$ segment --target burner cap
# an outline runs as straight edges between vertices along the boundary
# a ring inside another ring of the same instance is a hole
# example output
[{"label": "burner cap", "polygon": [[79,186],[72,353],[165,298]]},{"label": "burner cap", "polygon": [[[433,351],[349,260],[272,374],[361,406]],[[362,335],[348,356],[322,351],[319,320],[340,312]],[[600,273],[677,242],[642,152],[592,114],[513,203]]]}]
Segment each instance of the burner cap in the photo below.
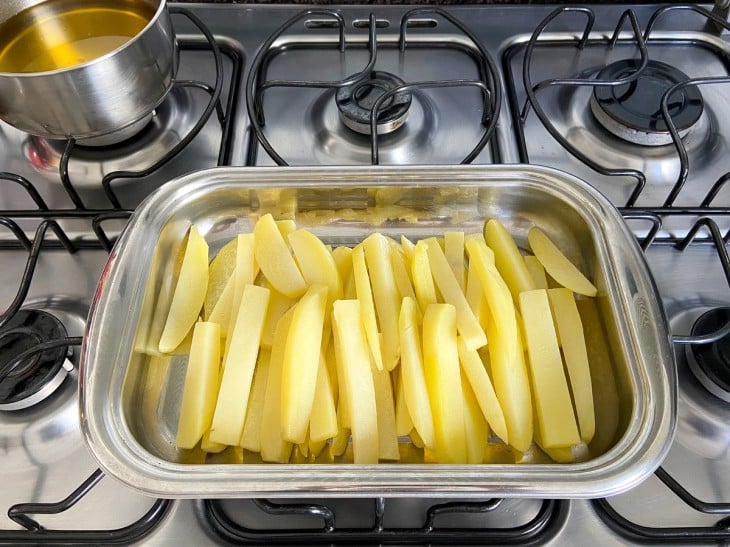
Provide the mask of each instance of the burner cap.
[{"label": "burner cap", "polygon": [[[661,62],[649,60],[647,65],[635,81],[618,86],[598,86],[594,88],[590,104],[593,114],[603,127],[616,136],[626,141],[641,145],[652,146],[671,144],[672,138],[661,112],[661,100],[665,92],[676,84],[688,80],[688,76],[674,67]],[[685,136],[689,130],[699,119],[703,110],[703,99],[697,86],[690,85],[673,94],[669,104],[669,113],[681,137]],[[640,60],[628,59],[612,63],[599,72],[598,78],[602,80],[613,80],[628,76],[639,68]]]},{"label": "burner cap", "polygon": [[[730,334],[716,342],[698,345],[691,345],[688,354],[688,361],[690,368],[702,385],[711,393],[726,402],[730,402]],[[692,328],[692,335],[710,334],[725,325],[730,319],[730,307],[721,307],[707,311],[697,319]]]},{"label": "burner cap", "polygon": [[[383,94],[406,83],[393,74],[381,71],[373,71],[368,78],[352,85],[338,89],[336,95],[336,101],[340,114],[340,118],[346,126],[356,132],[367,135],[371,135],[370,118],[373,105]],[[377,123],[377,131],[379,135],[391,133],[403,125],[407,117],[412,98],[411,92],[403,91],[397,93],[380,106]]]},{"label": "burner cap", "polygon": [[0,410],[18,410],[34,405],[46,398],[58,388],[67,374],[70,366],[66,358],[68,349],[64,347],[48,350],[40,353],[11,370],[7,368],[17,356],[40,343],[66,337],[67,331],[61,322],[51,314],[38,310],[20,310],[0,331]]}]

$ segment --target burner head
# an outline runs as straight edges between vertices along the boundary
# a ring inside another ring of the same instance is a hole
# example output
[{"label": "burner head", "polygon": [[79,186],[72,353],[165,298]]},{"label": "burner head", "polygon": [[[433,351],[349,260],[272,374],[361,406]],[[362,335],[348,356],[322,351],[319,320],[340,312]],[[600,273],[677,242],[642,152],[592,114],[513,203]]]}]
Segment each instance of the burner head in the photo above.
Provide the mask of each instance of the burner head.
[{"label": "burner head", "polygon": [[[730,402],[730,334],[716,342],[698,345],[691,345],[687,351],[689,367],[702,385],[711,393],[726,402]],[[697,319],[692,329],[692,335],[710,334],[723,326],[730,320],[730,308],[722,307],[707,311]]]},{"label": "burner head", "polygon": [[[661,100],[665,92],[676,84],[688,80],[688,76],[672,66],[656,61],[649,60],[647,65],[635,81],[617,86],[595,86],[590,103],[593,114],[602,126],[617,137],[632,143],[647,146],[658,146],[672,143],[672,138],[661,111]],[[685,136],[689,130],[699,119],[703,110],[703,101],[698,86],[690,85],[679,90],[672,95],[668,105],[671,118],[681,137]],[[597,77],[602,80],[615,80],[629,75],[639,69],[640,61],[631,59],[618,61],[609,65],[599,72]]]},{"label": "burner head", "polygon": [[[392,74],[381,71],[372,71],[369,77],[354,84],[338,89],[335,100],[340,113],[340,118],[347,127],[356,132],[367,135],[371,134],[370,120],[372,109],[376,101],[385,93],[400,86],[405,85],[404,81]],[[377,132],[379,136],[390,133],[401,127],[406,120],[413,96],[407,90],[397,93],[380,106],[377,122]]]},{"label": "burner head", "polygon": [[67,331],[61,322],[51,314],[38,310],[20,310],[0,331],[0,410],[17,410],[29,407],[47,398],[60,386],[69,371],[70,364],[67,360],[67,347],[46,350],[21,363],[17,367],[10,369],[11,362],[22,353],[43,342],[66,337]]}]

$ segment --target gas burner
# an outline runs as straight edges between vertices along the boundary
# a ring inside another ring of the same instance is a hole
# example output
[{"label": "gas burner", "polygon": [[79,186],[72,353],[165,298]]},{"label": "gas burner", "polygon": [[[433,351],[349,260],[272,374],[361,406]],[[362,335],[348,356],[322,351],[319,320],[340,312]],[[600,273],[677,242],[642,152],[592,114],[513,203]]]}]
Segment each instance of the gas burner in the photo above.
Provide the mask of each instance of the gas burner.
[{"label": "gas burner", "polygon": [[150,122],[155,114],[154,110],[138,120],[124,127],[103,135],[76,140],[79,146],[95,147],[112,146],[128,140],[132,138],[146,127]]},{"label": "gas burner", "polygon": [[[79,141],[71,154],[69,165],[69,178],[76,187],[92,186],[97,187],[101,178],[106,174],[115,171],[140,171],[152,165],[170,151],[194,126],[200,117],[200,112],[196,111],[192,89],[177,85],[168,94],[159,107],[140,124],[135,124],[134,131],[124,129],[118,136],[124,139],[114,143]],[[47,139],[30,135],[24,144],[24,153],[35,167],[48,172],[52,176],[57,177],[62,155],[66,146],[66,141]]]},{"label": "gas burner", "polygon": [[54,316],[44,311],[27,309],[18,311],[15,315],[0,331],[0,411],[20,410],[35,405],[48,397],[57,390],[73,366],[67,359],[67,348],[63,347],[46,350],[12,368],[12,361],[22,353],[41,343],[67,337],[65,326]]},{"label": "gas burner", "polygon": [[[405,85],[404,81],[390,73],[382,71],[373,71],[368,78],[351,85],[338,89],[335,100],[340,113],[340,117],[345,126],[358,133],[367,135],[371,134],[370,120],[373,106],[382,95],[398,87]],[[412,95],[407,90],[395,94],[381,105],[377,121],[377,135],[383,135],[391,133],[401,127],[406,120],[411,103]]]},{"label": "gas burner", "polygon": [[[591,109],[595,117],[604,128],[619,138],[632,143],[645,146],[660,146],[672,143],[672,138],[661,111],[661,100],[665,92],[676,84],[688,80],[688,76],[679,70],[667,64],[657,61],[649,60],[646,67],[635,81],[617,86],[598,86],[594,88],[590,103]],[[684,137],[699,119],[703,111],[703,99],[697,86],[691,85],[681,89],[673,94],[669,103],[669,112],[680,136]],[[614,80],[629,76],[639,68],[640,64],[639,60],[629,59],[614,62],[600,71],[597,78],[603,80]]]},{"label": "gas burner", "polygon": [[[711,393],[723,401],[730,402],[730,336],[726,336],[717,342],[689,346],[687,353],[689,367],[701,384]],[[730,307],[719,307],[707,311],[696,320],[692,328],[692,335],[710,334],[725,325],[730,319]]]}]

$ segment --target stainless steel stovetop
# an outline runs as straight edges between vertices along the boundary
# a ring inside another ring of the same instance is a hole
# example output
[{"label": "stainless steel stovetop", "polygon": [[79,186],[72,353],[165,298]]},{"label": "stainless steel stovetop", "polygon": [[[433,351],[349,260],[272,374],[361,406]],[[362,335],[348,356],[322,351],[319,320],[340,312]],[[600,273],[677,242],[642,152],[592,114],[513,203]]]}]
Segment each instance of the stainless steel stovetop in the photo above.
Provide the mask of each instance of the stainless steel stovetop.
[{"label": "stainless steel stovetop", "polygon": [[[302,13],[302,6],[175,5],[173,19],[182,49],[179,82],[142,133],[118,145],[95,149],[31,137],[0,123],[0,307],[17,317],[16,308],[45,310],[59,318],[66,330],[64,367],[48,373],[59,386],[46,400],[23,410],[23,401],[6,401],[0,412],[0,509],[27,502],[56,502],[75,492],[78,502],[65,512],[35,517],[48,530],[30,538],[37,543],[139,541],[151,544],[202,544],[236,539],[290,544],[339,541],[514,542],[614,544],[620,542],[726,540],[721,519],[730,512],[730,404],[710,393],[689,369],[694,321],[708,310],[730,305],[730,265],[725,244],[730,226],[730,196],[723,186],[730,170],[730,47],[724,27],[694,7],[608,6],[557,9],[549,6],[450,6],[445,13],[422,7],[410,14],[405,6],[346,7]],[[596,501],[507,500],[433,507],[444,500],[337,500],[326,504],[334,510],[335,532],[321,532],[328,511],[257,500],[165,502],[138,495],[109,478],[100,479],[80,437],[76,404],[76,365],[86,312],[113,238],[136,205],[155,188],[179,174],[217,165],[295,165],[372,163],[375,159],[382,164],[533,163],[564,169],[592,183],[618,206],[642,242],[675,335],[679,377],[678,429],[673,447],[658,474],[623,495]],[[36,507],[22,507],[0,521],[0,542],[28,540],[22,525],[33,529]],[[382,106],[377,143],[347,126],[371,124],[356,105]],[[378,102],[381,89],[413,83],[406,93]],[[365,69],[378,71],[377,84],[363,88],[355,76]],[[661,94],[674,84],[676,92],[666,97],[662,116]],[[405,46],[399,49],[403,22]]]}]

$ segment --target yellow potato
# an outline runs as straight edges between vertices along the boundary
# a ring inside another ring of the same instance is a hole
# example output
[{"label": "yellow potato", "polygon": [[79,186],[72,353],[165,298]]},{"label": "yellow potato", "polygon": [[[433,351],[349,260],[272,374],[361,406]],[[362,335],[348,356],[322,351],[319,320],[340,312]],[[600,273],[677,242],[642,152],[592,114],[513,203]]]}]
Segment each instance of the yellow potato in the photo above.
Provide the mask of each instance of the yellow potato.
[{"label": "yellow potato", "polygon": [[548,289],[548,283],[544,268],[538,259],[532,255],[526,255],[524,258],[525,264],[534,282],[534,288],[539,289]]},{"label": "yellow potato", "polygon": [[[334,344],[330,343],[324,351],[325,363],[329,379],[334,404],[337,405],[339,400],[339,386],[337,366],[336,358],[334,348]],[[331,332],[331,325],[328,325],[329,328]]]},{"label": "yellow potato", "polygon": [[433,417],[424,373],[419,326],[417,320],[416,305],[413,299],[404,297],[399,318],[399,329],[401,348],[401,380],[408,409],[416,430],[426,446],[433,448],[434,442]]},{"label": "yellow potato", "polygon": [[393,381],[396,385],[395,389],[396,393],[396,401],[395,405],[396,409],[396,432],[399,437],[408,435],[413,428],[413,424],[407,405],[405,398],[402,378],[400,376],[399,369],[395,369]]},{"label": "yellow potato", "polygon": [[545,447],[566,447],[580,443],[580,438],[564,371],[556,334],[552,320],[547,291],[543,289],[520,293],[520,302],[532,381],[533,395],[540,436]]},{"label": "yellow potato", "polygon": [[487,332],[490,342],[488,346],[494,388],[503,411],[510,445],[521,452],[528,450],[533,438],[532,406],[530,388],[515,312],[514,303],[507,285],[497,270],[489,249],[484,242],[476,239],[467,239],[466,246],[470,261],[470,267],[475,268],[486,292],[490,319],[487,323]]},{"label": "yellow potato", "polygon": [[579,427],[582,440],[586,443],[591,443],[595,430],[595,420],[592,385],[583,327],[573,294],[569,289],[559,288],[547,290],[552,310],[554,322],[563,351],[563,355],[568,374]]},{"label": "yellow potato", "polygon": [[281,431],[284,439],[299,445],[304,442],[311,414],[319,364],[328,288],[324,285],[315,284],[309,287],[304,295],[295,306],[289,333],[286,341],[282,371],[282,394]]},{"label": "yellow potato", "polygon": [[349,444],[351,433],[350,429],[339,425],[338,433],[332,440],[331,445],[331,449],[333,456],[337,457],[342,456],[345,452]]},{"label": "yellow potato", "polygon": [[463,292],[465,292],[466,286],[466,273],[464,263],[464,232],[445,231],[444,236],[444,253],[458,283]]},{"label": "yellow potato", "polygon": [[201,450],[209,454],[215,454],[219,453],[223,451],[227,448],[226,444],[214,442],[210,440],[210,436],[211,432],[208,429],[204,434],[201,440]]},{"label": "yellow potato", "polygon": [[264,286],[271,291],[270,299],[261,339],[261,348],[270,349],[273,344],[274,335],[277,324],[283,315],[294,305],[296,301],[283,295],[271,287],[269,283],[265,281]]},{"label": "yellow potato", "polygon": [[362,321],[371,355],[378,370],[384,370],[383,358],[378,329],[375,307],[371,287],[371,282],[368,273],[366,264],[364,251],[362,246],[356,246],[352,254],[352,265],[357,299],[360,303],[360,307],[362,315]]},{"label": "yellow potato", "polygon": [[302,229],[290,233],[288,237],[298,265],[307,286],[315,284],[327,285],[329,291],[328,298],[330,303],[342,297],[342,281],[332,254],[318,237],[306,230]]},{"label": "yellow potato", "polygon": [[437,296],[428,256],[426,241],[420,241],[415,245],[411,266],[411,271],[413,283],[418,303],[421,311],[425,310],[429,304],[433,304],[437,303]]},{"label": "yellow potato", "polygon": [[292,320],[294,309],[290,308],[280,319],[275,330],[270,359],[269,369],[264,400],[264,407],[261,424],[260,444],[262,461],[282,463],[289,461],[292,449],[292,443],[283,440],[281,436],[281,401],[282,393],[281,386],[282,370],[285,346]]},{"label": "yellow potato", "polygon": [[378,420],[375,391],[367,342],[362,326],[360,305],[357,300],[340,300],[334,302],[332,317],[335,348],[337,359],[339,364],[338,373],[342,382],[340,391],[342,400],[344,391],[347,397],[348,410],[351,417],[351,432],[353,447],[353,458],[355,464],[378,463]]},{"label": "yellow potato", "polygon": [[284,240],[289,244],[288,236],[297,229],[296,222],[290,219],[285,219],[281,220],[277,220],[276,223],[278,229]]},{"label": "yellow potato", "polygon": [[210,322],[217,323],[221,328],[221,336],[227,337],[228,333],[228,329],[231,322],[231,311],[233,307],[234,296],[236,284],[236,275],[234,270],[227,283],[214,306],[210,312],[206,320]]},{"label": "yellow potato", "polygon": [[335,262],[344,289],[346,283],[350,278],[352,274],[352,256],[353,249],[345,246],[339,246],[332,250],[332,257]]},{"label": "yellow potato", "polygon": [[166,321],[159,342],[159,352],[168,353],[176,349],[186,336],[198,318],[201,309],[204,301],[208,282],[208,245],[195,226],[191,224],[181,266]]},{"label": "yellow potato", "polygon": [[535,289],[533,281],[517,246],[512,237],[498,219],[491,219],[485,224],[484,235],[487,244],[494,252],[496,266],[511,292],[513,299],[517,301],[521,292]]},{"label": "yellow potato", "polygon": [[477,349],[487,344],[487,338],[478,321],[471,309],[442,250],[433,237],[426,240],[428,256],[433,278],[446,303],[453,305],[456,311],[456,318],[458,331],[467,347],[471,349]]},{"label": "yellow potato", "polygon": [[398,460],[400,456],[396,423],[395,407],[393,397],[393,389],[390,374],[386,371],[378,371],[373,364],[372,369],[373,384],[375,393],[376,403],[378,438],[378,453],[379,459],[388,460]]},{"label": "yellow potato", "polygon": [[596,296],[598,290],[539,228],[533,227],[528,234],[528,241],[533,252],[550,276],[559,284],[579,294],[590,296]]},{"label": "yellow potato", "polygon": [[338,427],[335,403],[333,396],[329,374],[324,356],[322,354],[317,370],[317,374],[313,405],[311,413],[310,424],[310,450],[312,442],[317,443],[323,442],[337,435],[338,431]]},{"label": "yellow potato", "polygon": [[409,266],[412,261],[415,248],[415,244],[411,241],[405,236],[401,234],[401,247],[408,266]]},{"label": "yellow potato", "polygon": [[246,414],[252,380],[259,349],[261,336],[270,293],[268,289],[252,285],[245,285],[234,327],[229,337],[229,350],[224,357],[223,374],[211,427],[210,441],[230,445],[239,445]]},{"label": "yellow potato", "polygon": [[242,434],[240,442],[241,447],[254,452],[260,452],[261,448],[261,425],[263,416],[266,387],[267,383],[270,364],[270,351],[266,350],[260,350],[255,370]]},{"label": "yellow potato", "polygon": [[505,443],[509,443],[508,432],[503,411],[485,367],[477,351],[467,349],[463,342],[460,338],[457,343],[461,367],[472,388],[480,409],[492,430]]},{"label": "yellow potato", "polygon": [[489,434],[489,427],[481,410],[471,386],[466,376],[462,373],[461,377],[463,396],[464,394],[464,424],[466,444],[466,463],[482,463],[483,458]]},{"label": "yellow potato", "polygon": [[433,415],[435,439],[435,454],[440,463],[467,463],[464,412],[464,398],[461,382],[457,345],[456,308],[450,304],[432,304],[425,311],[423,319],[423,337],[424,369],[427,387]]},{"label": "yellow potato", "polygon": [[402,251],[399,246],[391,247],[391,264],[396,285],[401,298],[409,297],[415,299],[416,298],[409,274]]},{"label": "yellow potato", "polygon": [[205,432],[209,429],[215,407],[218,387],[218,379],[220,363],[220,326],[214,323],[204,322],[197,322],[194,327],[193,336],[185,379],[176,439],[176,444],[179,448],[192,449],[200,440]]},{"label": "yellow potato", "polygon": [[245,234],[239,234],[237,238],[236,265],[234,272],[235,278],[233,292],[233,296],[229,318],[228,326],[226,330],[226,344],[224,352],[224,364],[230,346],[231,338],[229,335],[233,330],[237,317],[234,311],[239,309],[242,296],[245,286],[254,283],[258,270],[258,266],[255,259],[254,252],[254,235],[250,233]]},{"label": "yellow potato", "polygon": [[383,369],[390,372],[397,365],[400,355],[397,323],[400,306],[400,300],[391,265],[390,254],[390,243],[382,234],[374,233],[364,240],[363,245],[370,278],[377,317],[383,339],[382,351]]},{"label": "yellow potato", "polygon": [[218,301],[224,289],[229,282],[236,265],[237,239],[236,237],[223,246],[211,261],[209,267],[209,276],[208,285],[203,307],[204,312],[203,316],[207,319]]},{"label": "yellow potato", "polygon": [[294,259],[291,254],[288,246],[271,214],[266,214],[259,219],[254,228],[254,245],[255,257],[261,270],[274,288],[281,293],[291,298],[297,298],[306,292],[306,283]]}]

